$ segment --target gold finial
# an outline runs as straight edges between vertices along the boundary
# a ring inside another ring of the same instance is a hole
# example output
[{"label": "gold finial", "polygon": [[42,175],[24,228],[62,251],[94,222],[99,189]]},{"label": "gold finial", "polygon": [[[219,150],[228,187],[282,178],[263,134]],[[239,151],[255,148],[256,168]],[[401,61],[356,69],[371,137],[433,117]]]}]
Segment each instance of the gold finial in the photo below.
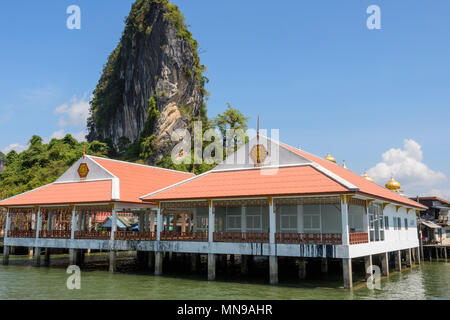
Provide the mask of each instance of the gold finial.
[{"label": "gold finial", "polygon": [[332,156],[331,155],[329,152],[328,155],[324,158],[327,160],[331,162],[336,163],[336,159]]},{"label": "gold finial", "polygon": [[342,167],[346,169],[348,169],[346,165],[346,161],[344,159]]},{"label": "gold finial", "polygon": [[391,179],[386,185],[386,188],[390,190],[395,192],[399,192],[401,187],[400,183],[394,179],[393,175]]},{"label": "gold finial", "polygon": [[363,177],[364,178],[369,181],[371,182],[375,182],[374,181],[367,173],[368,172],[364,172]]}]

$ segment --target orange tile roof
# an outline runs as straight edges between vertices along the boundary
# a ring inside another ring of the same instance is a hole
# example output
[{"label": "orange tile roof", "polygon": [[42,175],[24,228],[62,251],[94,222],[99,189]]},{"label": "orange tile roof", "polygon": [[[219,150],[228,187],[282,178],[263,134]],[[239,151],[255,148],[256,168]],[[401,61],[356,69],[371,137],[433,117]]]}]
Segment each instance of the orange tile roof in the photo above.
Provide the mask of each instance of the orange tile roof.
[{"label": "orange tile roof", "polygon": [[120,202],[127,202],[139,203],[143,202],[139,199],[143,194],[147,194],[158,190],[195,176],[195,174],[141,165],[114,160],[95,157],[89,157],[94,161],[114,175],[120,180]]},{"label": "orange tile roof", "polygon": [[280,143],[281,146],[313,162],[314,162],[344,179],[359,188],[359,193],[361,193],[383,199],[410,206],[417,208],[425,209],[428,208],[415,201],[409,199],[396,193],[367,180],[359,175],[334,163],[284,144]]},{"label": "orange tile roof", "polygon": [[[134,203],[143,203],[139,197],[147,193],[152,192],[195,176],[193,174],[158,168],[102,158],[94,157],[89,157],[94,161],[113,175],[118,178],[120,190],[120,198],[113,201]],[[59,183],[54,183],[11,198],[0,201],[0,206],[6,207],[13,206],[48,205],[94,203],[103,203],[112,201],[113,187],[113,180],[89,181],[81,182]]]},{"label": "orange tile roof", "polygon": [[162,191],[151,196],[145,197],[145,201],[164,200],[203,199],[240,197],[272,196],[320,194],[341,193],[348,192],[348,189],[325,175],[314,168],[310,166],[298,166],[296,167],[290,167],[280,168],[276,174],[272,175],[262,175],[260,171],[269,169],[258,169],[209,172],[191,180],[180,184]]},{"label": "orange tile roof", "polygon": [[79,203],[93,203],[110,202],[111,200],[112,180],[107,181],[99,181],[87,182],[67,183],[51,184],[31,191],[5,200],[0,202],[0,206],[8,207],[9,206],[20,206],[43,205],[53,205]]}]

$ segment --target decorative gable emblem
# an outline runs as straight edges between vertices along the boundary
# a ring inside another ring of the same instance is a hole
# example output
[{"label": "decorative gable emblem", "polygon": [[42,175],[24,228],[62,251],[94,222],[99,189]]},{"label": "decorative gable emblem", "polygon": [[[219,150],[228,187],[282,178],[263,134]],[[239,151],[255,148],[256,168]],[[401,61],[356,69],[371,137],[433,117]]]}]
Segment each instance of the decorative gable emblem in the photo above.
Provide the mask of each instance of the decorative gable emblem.
[{"label": "decorative gable emblem", "polygon": [[268,152],[264,146],[265,145],[259,144],[253,147],[250,153],[250,156],[253,161],[255,165],[255,167],[257,167],[264,163],[264,162],[268,155]]},{"label": "decorative gable emblem", "polygon": [[88,163],[81,163],[78,169],[78,173],[81,180],[85,180],[86,179],[89,172],[89,168],[87,164]]}]

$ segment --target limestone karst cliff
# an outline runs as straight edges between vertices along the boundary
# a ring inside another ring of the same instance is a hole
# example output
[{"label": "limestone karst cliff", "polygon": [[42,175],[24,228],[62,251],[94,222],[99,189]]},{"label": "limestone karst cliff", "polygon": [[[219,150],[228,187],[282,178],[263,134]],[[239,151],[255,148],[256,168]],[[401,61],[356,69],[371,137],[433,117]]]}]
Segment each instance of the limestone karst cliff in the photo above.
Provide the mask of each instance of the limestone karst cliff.
[{"label": "limestone karst cliff", "polygon": [[204,87],[206,79],[203,74],[204,68],[200,63],[197,51],[198,45],[187,28],[183,16],[177,7],[166,0],[137,0],[133,5],[130,13],[126,20],[126,25],[120,42],[109,58],[91,101],[91,115],[88,121],[88,140],[108,141],[117,148],[124,142],[145,144],[147,149],[151,149],[149,160],[154,163],[169,154],[171,149],[170,134],[175,129],[188,127],[193,119],[206,120],[205,93]]}]

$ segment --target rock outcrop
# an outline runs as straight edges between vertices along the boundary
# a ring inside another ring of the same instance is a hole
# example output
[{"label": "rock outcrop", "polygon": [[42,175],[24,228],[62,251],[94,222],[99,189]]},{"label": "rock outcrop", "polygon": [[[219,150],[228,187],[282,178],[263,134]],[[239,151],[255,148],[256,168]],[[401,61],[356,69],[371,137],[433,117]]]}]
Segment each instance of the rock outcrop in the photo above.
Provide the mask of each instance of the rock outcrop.
[{"label": "rock outcrop", "polygon": [[177,7],[166,0],[139,0],[134,3],[126,24],[120,43],[110,56],[94,94],[91,104],[91,115],[88,121],[88,140],[110,141],[115,147],[124,136],[133,144],[146,136],[155,135],[152,143],[153,153],[151,162],[156,162],[171,152],[170,136],[172,130],[189,127],[189,121],[195,119],[206,120],[206,109],[204,101],[205,93],[204,87],[206,79],[203,75],[203,67],[200,63],[197,51],[198,44],[187,29],[183,16]]}]

